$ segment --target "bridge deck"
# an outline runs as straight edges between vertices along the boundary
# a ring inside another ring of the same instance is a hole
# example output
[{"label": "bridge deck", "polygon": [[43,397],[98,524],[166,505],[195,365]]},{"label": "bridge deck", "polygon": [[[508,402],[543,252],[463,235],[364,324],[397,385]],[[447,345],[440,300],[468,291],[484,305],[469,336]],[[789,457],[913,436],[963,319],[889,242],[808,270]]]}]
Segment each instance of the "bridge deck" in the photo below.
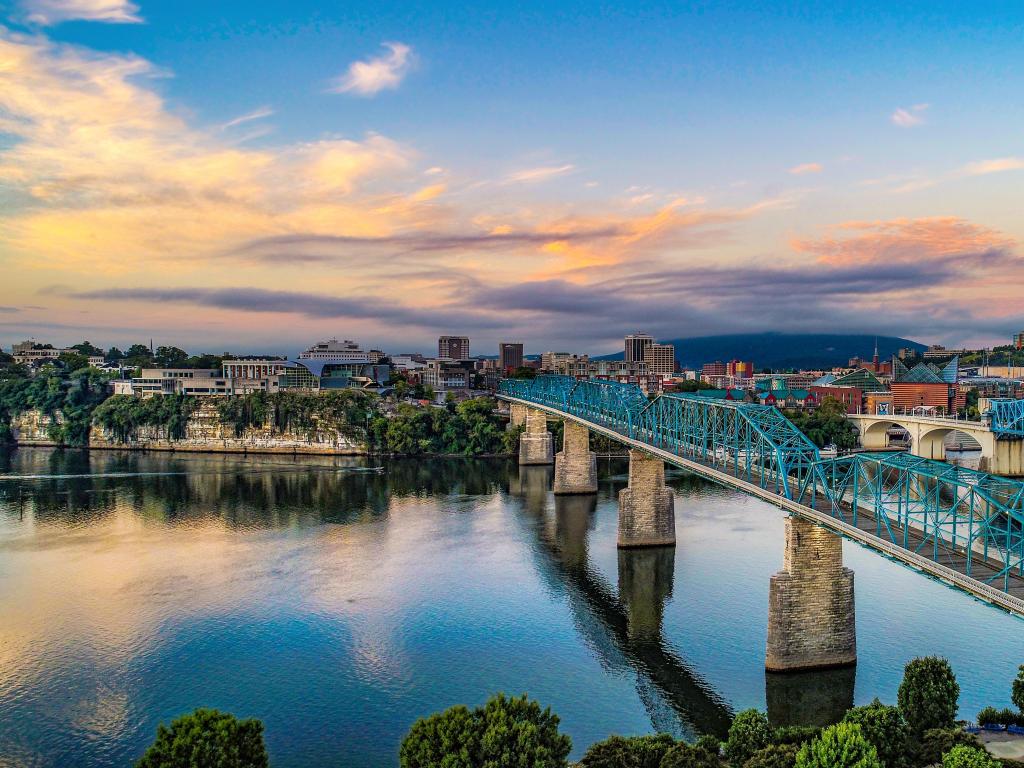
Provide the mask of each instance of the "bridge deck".
[{"label": "bridge deck", "polygon": [[799,503],[772,490],[770,482],[760,487],[761,473],[755,468],[751,469],[747,480],[731,474],[727,463],[714,457],[684,456],[649,441],[632,437],[616,426],[597,423],[550,405],[501,393],[499,399],[542,410],[556,417],[576,421],[594,431],[629,446],[655,455],[670,463],[721,484],[760,498],[787,511],[818,523],[838,534],[1018,616],[1024,616],[1024,576],[1017,571],[1009,574],[1005,591],[985,582],[1004,572],[1005,568],[997,559],[985,559],[975,550],[971,556],[971,575],[967,576],[968,560],[965,552],[910,526],[905,531],[886,515],[887,530],[896,534],[894,538],[905,541],[906,546],[900,546],[877,534],[883,529],[882,523],[871,510],[859,504],[854,524],[834,516],[831,500],[819,494],[813,505]]}]

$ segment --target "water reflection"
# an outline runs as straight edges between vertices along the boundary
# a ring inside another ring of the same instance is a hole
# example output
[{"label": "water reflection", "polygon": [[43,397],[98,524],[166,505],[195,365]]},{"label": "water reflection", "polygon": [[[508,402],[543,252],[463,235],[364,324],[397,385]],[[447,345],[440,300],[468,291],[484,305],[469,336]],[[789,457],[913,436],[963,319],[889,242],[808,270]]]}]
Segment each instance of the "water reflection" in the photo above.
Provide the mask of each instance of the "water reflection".
[{"label": "water reflection", "polygon": [[841,720],[848,709],[853,708],[856,667],[845,667],[832,670],[782,673],[766,672],[766,696],[768,717],[774,726],[799,725],[826,726]]},{"label": "water reflection", "polygon": [[[635,674],[637,690],[656,730],[692,737],[705,732],[725,736],[732,714],[721,696],[675,652],[662,635],[661,621],[665,600],[671,596],[674,567],[673,548],[618,550],[618,591],[611,588],[590,564],[587,551],[587,534],[592,527],[596,496],[549,496],[550,467],[519,467],[518,476],[510,477],[510,493],[522,498],[523,521],[536,531],[536,565],[552,587],[565,593],[577,628],[606,667]],[[549,515],[549,499],[554,507]]]}]

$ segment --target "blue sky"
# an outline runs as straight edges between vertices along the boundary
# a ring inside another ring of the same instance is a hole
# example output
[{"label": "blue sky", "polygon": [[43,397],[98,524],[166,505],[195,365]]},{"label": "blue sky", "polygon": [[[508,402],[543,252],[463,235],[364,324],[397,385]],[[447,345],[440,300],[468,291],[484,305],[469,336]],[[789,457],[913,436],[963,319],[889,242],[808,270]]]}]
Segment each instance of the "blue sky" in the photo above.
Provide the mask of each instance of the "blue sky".
[{"label": "blue sky", "polygon": [[[886,332],[951,343],[1001,343],[1024,323],[1020,298],[1020,193],[1024,186],[1024,7],[1017,3],[670,3],[637,5],[578,3],[208,3],[111,0],[21,0],[3,8],[0,81],[0,161],[0,256],[13,278],[0,291],[0,344],[32,335],[116,341],[175,330],[168,343],[250,347],[328,335],[360,336],[368,343],[427,348],[439,332],[467,332],[487,347],[504,337],[524,338],[530,347],[602,348],[637,326],[668,337],[760,329]],[[351,84],[360,62],[388,82]]]}]

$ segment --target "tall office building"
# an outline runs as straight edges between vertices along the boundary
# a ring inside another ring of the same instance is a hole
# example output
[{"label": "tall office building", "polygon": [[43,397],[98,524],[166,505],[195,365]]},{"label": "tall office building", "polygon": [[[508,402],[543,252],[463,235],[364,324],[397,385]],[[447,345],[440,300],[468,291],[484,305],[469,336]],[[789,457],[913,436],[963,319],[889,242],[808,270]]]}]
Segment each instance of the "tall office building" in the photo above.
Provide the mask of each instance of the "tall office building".
[{"label": "tall office building", "polygon": [[523,363],[524,345],[520,342],[500,342],[499,347],[498,368],[502,371],[522,367]]},{"label": "tall office building", "polygon": [[1015,334],[1013,338],[1013,345],[1017,350],[1024,349],[1024,330],[1022,332]]},{"label": "tall office building", "polygon": [[627,362],[643,362],[645,359],[646,349],[654,343],[653,337],[647,334],[639,332],[625,336],[625,351],[624,360]]},{"label": "tall office building", "polygon": [[455,360],[465,360],[469,359],[470,339],[466,336],[449,336],[440,336],[438,342],[438,358],[445,358]]},{"label": "tall office building", "polygon": [[[666,344],[650,343],[644,350],[644,359],[651,374],[669,376],[675,374],[675,349],[673,345]],[[627,350],[630,343],[627,338]]]}]

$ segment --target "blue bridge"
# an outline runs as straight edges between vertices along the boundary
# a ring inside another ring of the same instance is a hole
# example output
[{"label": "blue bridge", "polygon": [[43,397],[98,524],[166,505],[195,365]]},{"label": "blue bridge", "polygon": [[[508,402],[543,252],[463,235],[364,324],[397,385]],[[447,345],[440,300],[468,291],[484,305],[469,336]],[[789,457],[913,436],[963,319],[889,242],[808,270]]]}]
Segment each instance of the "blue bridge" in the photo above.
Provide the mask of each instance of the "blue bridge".
[{"label": "blue bridge", "polygon": [[992,431],[1000,435],[1004,435],[1024,437],[1024,400],[999,399],[992,401],[991,408],[988,412]]},{"label": "blue bridge", "polygon": [[[674,499],[664,484],[665,462],[765,500],[789,512],[784,569],[771,579],[767,668],[783,670],[852,664],[856,659],[852,572],[842,566],[841,537],[847,538],[1018,616],[1024,616],[1024,482],[901,453],[867,452],[824,459],[814,444],[774,407],[706,398],[693,394],[665,394],[649,399],[638,386],[557,376],[541,376],[533,380],[504,380],[498,397],[511,404],[512,424],[525,426],[519,455],[521,464],[555,463],[555,493],[587,493],[596,490],[594,459],[588,444],[591,431],[630,447],[629,487],[620,493],[619,547],[674,545]],[[1024,429],[1024,415],[997,403],[992,427]],[[555,457],[547,419],[562,419],[565,425],[562,451]]]}]

